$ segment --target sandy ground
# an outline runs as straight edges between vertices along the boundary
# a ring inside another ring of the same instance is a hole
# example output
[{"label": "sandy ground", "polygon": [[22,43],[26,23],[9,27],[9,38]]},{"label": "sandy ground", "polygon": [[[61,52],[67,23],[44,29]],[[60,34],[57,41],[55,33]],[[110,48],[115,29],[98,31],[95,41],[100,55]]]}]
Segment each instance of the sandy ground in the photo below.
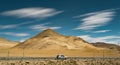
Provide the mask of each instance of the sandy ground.
[{"label": "sandy ground", "polygon": [[59,54],[63,54],[69,57],[104,57],[102,56],[107,57],[120,57],[120,55],[118,51],[109,51],[111,50],[107,51],[101,51],[103,50],[99,51],[95,50],[97,51],[92,50],[94,51],[90,51],[84,50],[85,51],[81,50],[44,50],[30,49],[24,49],[26,50],[22,49],[13,49],[11,50],[0,50],[0,57],[8,57],[6,56],[14,57],[12,56],[17,57],[17,56],[20,57],[18,56],[22,57],[20,56],[33,57],[54,57]]},{"label": "sandy ground", "polygon": [[88,59],[84,60],[74,60],[70,59],[72,60],[18,60],[10,61],[12,60],[7,61],[9,60],[1,61],[0,60],[0,65],[120,65],[120,60],[114,60],[116,59],[112,60],[108,60],[110,59],[104,60],[86,60]]}]

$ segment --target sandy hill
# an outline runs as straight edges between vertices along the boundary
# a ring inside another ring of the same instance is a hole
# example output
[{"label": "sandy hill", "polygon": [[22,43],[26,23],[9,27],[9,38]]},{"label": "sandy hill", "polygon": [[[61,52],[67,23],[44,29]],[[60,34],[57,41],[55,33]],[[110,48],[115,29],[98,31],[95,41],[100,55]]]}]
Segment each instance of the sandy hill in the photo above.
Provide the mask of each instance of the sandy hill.
[{"label": "sandy hill", "polygon": [[4,38],[0,38],[0,49],[4,49],[13,47],[19,43],[17,42],[10,41]]},{"label": "sandy hill", "polygon": [[116,50],[120,51],[120,46],[119,46],[115,44],[106,43],[102,42],[98,42],[94,43],[90,43],[93,45],[97,47],[106,48],[108,48],[112,50]]},{"label": "sandy hill", "polygon": [[[25,55],[27,58],[27,56],[30,57],[54,57],[58,54],[63,54],[67,56],[71,56],[69,57],[73,56],[88,57],[92,57],[94,56],[99,57],[106,56],[106,57],[108,56],[113,57],[111,56],[115,57],[119,56],[119,55],[118,51],[107,49],[109,48],[103,48],[103,47],[101,48],[93,45],[89,43],[81,38],[73,36],[65,36],[56,32],[55,31],[51,29],[46,29],[48,30],[45,30],[39,34],[29,39],[22,43],[17,44],[16,46],[12,45],[10,46],[13,48],[9,49],[2,50],[0,50],[0,54],[1,56],[5,56],[8,52],[8,50],[9,50],[10,54],[10,56],[20,56],[18,57]],[[4,40],[3,38],[5,44],[6,41],[6,43],[10,44],[12,42],[8,40]],[[7,48],[7,44],[6,45]]]},{"label": "sandy hill", "polygon": [[90,44],[87,43],[89,42],[87,42],[81,38],[73,36],[65,36],[58,33],[51,29],[46,29],[48,30],[45,30],[39,34],[37,35],[32,38],[31,38],[20,44],[19,44],[13,48],[29,49],[58,49],[56,50],[61,49],[79,49],[83,50],[88,49],[98,49],[98,48]]}]

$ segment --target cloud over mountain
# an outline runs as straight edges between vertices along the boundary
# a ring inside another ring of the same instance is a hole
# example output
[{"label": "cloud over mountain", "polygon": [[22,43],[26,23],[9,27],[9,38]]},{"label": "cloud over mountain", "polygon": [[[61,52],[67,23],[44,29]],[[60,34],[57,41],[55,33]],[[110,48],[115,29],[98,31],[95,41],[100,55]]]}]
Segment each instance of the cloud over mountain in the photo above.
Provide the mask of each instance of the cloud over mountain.
[{"label": "cloud over mountain", "polygon": [[[90,42],[102,42],[115,44],[119,41],[120,37],[120,36],[113,35],[109,36],[96,37],[95,37],[88,35],[82,35],[77,37],[80,37]],[[113,42],[113,40],[114,40],[114,41]]]},{"label": "cloud over mountain", "polygon": [[35,30],[40,31],[41,30],[45,30],[49,28],[52,29],[56,30],[54,29],[59,29],[63,27],[57,26],[51,26],[47,25],[51,23],[45,23],[43,24],[38,24],[30,26],[29,28]]}]

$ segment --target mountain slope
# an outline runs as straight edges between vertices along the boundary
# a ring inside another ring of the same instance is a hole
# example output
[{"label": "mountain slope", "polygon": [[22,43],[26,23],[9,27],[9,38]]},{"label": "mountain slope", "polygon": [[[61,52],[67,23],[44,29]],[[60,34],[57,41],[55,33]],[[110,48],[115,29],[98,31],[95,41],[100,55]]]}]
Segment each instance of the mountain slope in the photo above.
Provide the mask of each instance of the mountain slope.
[{"label": "mountain slope", "polygon": [[93,45],[97,47],[104,48],[108,48],[112,50],[116,50],[120,51],[120,46],[113,44],[106,43],[102,42],[97,42],[95,43],[90,43]]},{"label": "mountain slope", "polygon": [[30,39],[29,39],[22,43],[17,45],[18,46],[13,47],[15,48],[28,49],[79,49],[83,50],[88,49],[96,49],[98,48],[90,44],[87,43],[89,42],[87,42],[81,38],[73,36],[65,36],[58,33],[51,29],[46,29],[48,30],[45,30],[41,33],[37,35]]},{"label": "mountain slope", "polygon": [[13,47],[19,43],[17,42],[10,41],[4,38],[0,38],[0,49],[5,49]]}]

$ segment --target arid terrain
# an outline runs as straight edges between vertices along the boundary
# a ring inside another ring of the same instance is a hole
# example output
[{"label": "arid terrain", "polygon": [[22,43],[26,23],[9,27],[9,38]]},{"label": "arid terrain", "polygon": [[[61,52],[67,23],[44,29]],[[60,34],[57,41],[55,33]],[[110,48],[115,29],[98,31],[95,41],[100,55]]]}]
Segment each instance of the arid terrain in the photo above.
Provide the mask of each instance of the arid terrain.
[{"label": "arid terrain", "polygon": [[[45,30],[39,34],[21,43],[19,42],[15,42],[9,41],[5,39],[1,38],[0,41],[1,42],[0,45],[1,46],[0,55],[1,57],[8,56],[8,55],[12,57],[12,56],[16,57],[14,56],[20,56],[20,57],[22,56],[41,57],[39,56],[44,57],[51,57],[51,56],[53,57],[57,55],[58,54],[63,54],[67,56],[72,57],[72,56],[75,57],[75,56],[78,57],[100,57],[104,56],[109,57],[116,57],[120,56],[119,52],[120,51],[116,49],[112,49],[108,47],[108,48],[103,45],[105,47],[103,47],[100,45],[97,46],[97,45],[90,44],[90,43],[86,41],[81,38],[73,36],[65,36],[58,33],[51,29],[46,29],[48,30]],[[114,46],[114,47],[116,46],[112,45],[110,46]],[[118,48],[117,46],[116,48]]]},{"label": "arid terrain", "polygon": [[19,42],[15,42],[8,40],[4,38],[0,38],[0,49],[8,49],[15,46],[15,45],[19,44]]},{"label": "arid terrain", "polygon": [[116,59],[115,61],[115,59],[111,60],[107,59],[108,60],[86,60],[88,59],[84,60],[77,60],[73,59],[75,60],[69,59],[71,60],[16,60],[10,61],[12,60],[6,61],[0,61],[0,65],[120,65],[120,61]]},{"label": "arid terrain", "polygon": [[[120,59],[104,59],[105,58],[119,58],[120,56],[119,46],[113,44],[99,43],[90,43],[86,41],[81,38],[73,36],[65,36],[58,33],[53,30],[49,29],[45,30],[39,34],[21,43],[19,42],[14,42],[9,40],[3,39],[5,38],[0,38],[0,57],[4,59],[5,60],[0,60],[0,65],[120,65]],[[43,60],[39,59],[28,59],[28,60],[22,59],[24,58],[29,57],[27,58],[31,57],[35,58],[36,57],[44,57],[42,58],[51,57],[55,57],[59,54],[62,54],[68,57],[75,57],[80,58],[82,57],[86,59],[71,59],[63,60],[47,59]],[[11,58],[23,58],[14,60]],[[87,58],[92,57],[93,59],[89,59]],[[99,59],[99,57],[102,58],[104,58],[103,59]],[[95,57],[97,59],[94,59]]]},{"label": "arid terrain", "polygon": [[120,0],[0,0],[0,65],[120,65]]}]

